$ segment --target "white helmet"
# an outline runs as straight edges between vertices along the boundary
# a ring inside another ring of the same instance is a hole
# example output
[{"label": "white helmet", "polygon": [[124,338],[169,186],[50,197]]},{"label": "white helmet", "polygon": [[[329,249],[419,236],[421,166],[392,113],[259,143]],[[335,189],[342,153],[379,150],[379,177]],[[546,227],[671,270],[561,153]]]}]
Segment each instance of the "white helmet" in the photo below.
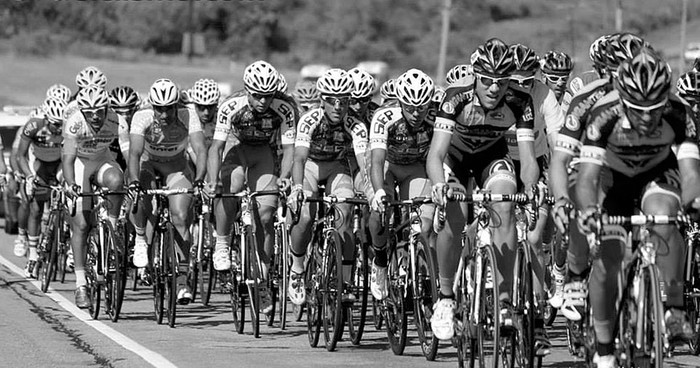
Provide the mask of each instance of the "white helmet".
[{"label": "white helmet", "polygon": [[48,88],[46,93],[46,97],[56,97],[61,99],[64,101],[68,102],[70,98],[72,93],[69,87],[62,84],[54,84]]},{"label": "white helmet", "polygon": [[429,103],[432,99],[435,87],[431,78],[423,72],[417,69],[410,69],[399,77],[396,82],[396,88],[397,96],[400,102],[406,105],[415,106],[421,106]]},{"label": "white helmet", "polygon": [[52,121],[63,121],[64,117],[63,118],[64,111],[66,107],[66,102],[60,98],[56,97],[49,97],[43,102],[42,108],[46,117]]},{"label": "white helmet", "polygon": [[278,91],[283,93],[287,93],[288,89],[288,85],[284,76],[280,73],[278,74],[279,78],[278,87]]},{"label": "white helmet", "polygon": [[245,88],[249,91],[265,94],[269,94],[278,91],[279,85],[279,74],[275,68],[265,61],[259,60],[247,66],[244,72],[243,80]]},{"label": "white helmet", "polygon": [[355,87],[355,89],[352,93],[352,97],[358,99],[365,98],[371,96],[374,92],[376,88],[376,84],[375,80],[373,76],[367,72],[361,69],[357,68],[352,68],[348,72],[353,79]]},{"label": "white helmet", "polygon": [[106,77],[97,67],[89,66],[84,69],[77,74],[76,79],[76,83],[79,88],[85,88],[90,85],[96,85],[102,88],[106,88],[107,81]]},{"label": "white helmet", "polygon": [[177,87],[171,80],[167,79],[159,79],[154,82],[149,91],[149,100],[153,106],[167,106],[172,105],[178,102],[180,97],[179,92]]},{"label": "white helmet", "polygon": [[316,83],[318,91],[323,95],[351,95],[355,89],[355,85],[352,77],[344,70],[338,68],[334,68],[327,71],[318,79]]},{"label": "white helmet", "polygon": [[218,84],[214,80],[210,79],[201,79],[196,81],[193,87],[189,92],[189,96],[192,102],[196,104],[203,105],[212,105],[218,103],[221,95]]},{"label": "white helmet", "polygon": [[108,94],[105,89],[100,87],[96,85],[90,85],[80,90],[76,97],[77,104],[80,109],[100,108],[108,106],[109,102],[109,98]]}]

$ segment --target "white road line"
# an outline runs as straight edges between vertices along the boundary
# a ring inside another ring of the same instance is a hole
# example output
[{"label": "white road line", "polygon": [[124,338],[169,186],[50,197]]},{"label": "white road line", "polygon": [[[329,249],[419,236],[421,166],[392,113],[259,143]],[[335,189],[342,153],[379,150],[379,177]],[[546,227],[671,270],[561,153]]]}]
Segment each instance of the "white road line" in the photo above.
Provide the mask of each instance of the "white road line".
[{"label": "white road line", "polygon": [[[161,355],[141,345],[119,332],[99,321],[95,320],[86,312],[76,307],[73,303],[57,292],[53,288],[49,288],[48,293],[44,294],[52,299],[60,306],[78,319],[110,339],[124,348],[136,354],[155,367],[177,368],[178,367]],[[24,277],[24,271],[5,258],[0,255],[0,262],[7,267],[13,272],[21,277]],[[41,290],[39,281],[30,281],[37,289]]]}]

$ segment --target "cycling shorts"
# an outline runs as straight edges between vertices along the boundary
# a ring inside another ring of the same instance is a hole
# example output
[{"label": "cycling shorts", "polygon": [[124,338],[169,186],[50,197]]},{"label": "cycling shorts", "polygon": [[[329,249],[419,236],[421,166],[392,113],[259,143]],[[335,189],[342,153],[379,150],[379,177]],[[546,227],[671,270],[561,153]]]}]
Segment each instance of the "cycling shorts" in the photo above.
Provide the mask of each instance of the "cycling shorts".
[{"label": "cycling shorts", "polygon": [[[226,154],[223,161],[221,169],[221,180],[225,191],[229,193],[236,193],[242,191],[247,183],[249,188],[253,191],[274,190],[278,189],[277,182],[278,176],[275,170],[275,158],[273,149],[268,145],[252,145],[241,143],[232,147]],[[264,206],[277,207],[277,196],[260,196],[256,198],[258,206]]]},{"label": "cycling shorts", "polygon": [[483,151],[471,154],[466,153],[462,154],[462,160],[457,162],[456,158],[448,154],[445,163],[446,169],[446,177],[448,184],[454,189],[460,191],[467,191],[465,185],[468,185],[470,178],[474,178],[478,186],[486,190],[490,189],[493,182],[505,181],[510,182],[515,186],[517,185],[514,165],[508,154],[508,147],[505,139],[502,138],[491,147]]},{"label": "cycling shorts", "polygon": [[340,197],[354,197],[353,181],[349,167],[342,161],[315,161],[311,159],[307,159],[305,167],[303,188],[306,195],[310,197],[317,195],[319,190],[318,186],[320,182],[326,182],[326,195],[331,194]]},{"label": "cycling shorts", "polygon": [[[406,165],[400,165],[387,162],[385,164],[385,183],[384,187],[389,197],[396,198],[394,194],[396,186],[399,190],[398,194],[400,199],[409,199],[417,197],[431,197],[432,185],[430,180],[427,176],[425,165],[424,163],[417,163]],[[421,205],[421,216],[424,220],[432,221],[434,210],[434,206],[431,204]]]},{"label": "cycling shorts", "polygon": [[156,176],[160,176],[163,180],[163,184],[169,189],[192,188],[192,173],[188,161],[183,159],[183,160],[164,162],[149,160],[141,160],[139,180],[145,188],[154,188]]},{"label": "cycling shorts", "polygon": [[[37,178],[39,178],[46,184],[57,184],[58,182],[57,176],[61,168],[61,160],[58,160],[50,162],[34,159],[28,163],[33,167],[33,168]],[[50,190],[44,187],[36,186],[34,190],[34,199],[38,201],[46,201],[50,199]]]},{"label": "cycling shorts", "polygon": [[[102,186],[104,182],[104,174],[110,169],[121,170],[114,157],[108,150],[103,153],[90,159],[77,157],[75,162],[74,169],[75,180],[76,184],[80,185],[83,193],[92,193],[92,182],[98,186]],[[92,202],[92,198],[88,197],[78,197],[76,207],[77,211],[88,211],[93,207]]]}]

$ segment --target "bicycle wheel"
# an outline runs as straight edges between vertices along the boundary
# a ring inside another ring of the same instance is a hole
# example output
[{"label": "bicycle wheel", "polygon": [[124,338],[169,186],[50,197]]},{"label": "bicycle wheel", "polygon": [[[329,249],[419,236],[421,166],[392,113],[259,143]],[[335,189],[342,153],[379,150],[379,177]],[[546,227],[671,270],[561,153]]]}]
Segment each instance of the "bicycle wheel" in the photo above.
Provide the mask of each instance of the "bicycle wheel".
[{"label": "bicycle wheel", "polygon": [[279,253],[278,257],[279,261],[278,266],[278,274],[279,280],[278,284],[279,292],[279,308],[280,328],[285,331],[286,325],[288,306],[288,286],[291,263],[291,259],[289,251],[289,236],[286,225],[283,224],[279,229],[280,245]]},{"label": "bicycle wheel", "polygon": [[430,321],[433,311],[433,304],[437,301],[438,297],[439,280],[436,263],[436,255],[433,249],[431,249],[419,235],[416,244],[416,263],[412,269],[413,274],[412,281],[414,306],[413,319],[416,326],[423,354],[428,361],[433,361],[437,354],[439,340],[433,336]]},{"label": "bicycle wheel", "polygon": [[166,257],[162,239],[163,235],[161,230],[157,229],[154,234],[151,248],[152,282],[154,309],[157,324],[162,324],[163,322],[166,287],[165,282],[166,277],[165,262]]},{"label": "bicycle wheel", "polygon": [[336,345],[342,336],[344,320],[344,315],[342,303],[343,286],[342,263],[342,244],[340,236],[336,231],[328,231],[325,236],[323,275],[323,280],[321,285],[323,306],[322,313],[323,332],[326,349],[329,351],[335,350]]},{"label": "bicycle wheel", "polygon": [[114,232],[110,224],[106,224],[105,231],[105,236],[107,243],[108,278],[107,279],[110,298],[108,313],[113,323],[118,321],[124,296],[125,280],[126,272],[125,265],[123,261],[123,251],[121,243],[123,235]]},{"label": "bicycle wheel", "polygon": [[200,258],[199,271],[200,269],[199,286],[201,297],[200,297],[202,304],[206,306],[209,305],[211,294],[215,281],[215,271],[213,265],[212,252],[211,245],[214,244],[213,233],[213,225],[207,220],[205,219],[203,229],[204,232],[203,237],[204,242],[202,245],[202,253]]},{"label": "bicycle wheel", "polygon": [[[700,244],[691,244],[689,254],[686,256],[690,258],[687,263],[686,278],[684,285],[685,306],[690,320],[696,332],[700,331],[700,271],[698,267],[698,259],[700,259]],[[696,333],[695,338],[688,341],[690,352],[694,355],[700,355],[700,333]],[[692,243],[696,240],[690,240]]]},{"label": "bicycle wheel", "polygon": [[172,328],[175,324],[177,311],[177,301],[178,285],[177,281],[178,275],[178,268],[177,245],[175,244],[174,231],[173,225],[170,222],[166,223],[164,231],[161,238],[161,246],[164,250],[165,257],[164,261],[165,269],[164,275],[166,280],[165,291],[167,303],[167,307],[166,311],[167,315],[168,326]]},{"label": "bicycle wheel", "polygon": [[60,228],[59,245],[60,243],[59,251],[59,255],[57,263],[58,267],[58,272],[60,283],[64,283],[67,270],[68,253],[69,251],[70,245],[68,241],[70,238],[70,229],[65,219],[64,213],[60,211],[59,221],[58,221]]},{"label": "bicycle wheel", "polygon": [[[320,247],[318,243],[318,237],[314,237],[314,240],[309,247],[308,251],[309,255],[304,275],[305,279],[306,297],[305,307],[306,313],[307,336],[311,347],[316,347],[319,340],[322,322],[322,315],[321,278],[322,273],[321,264],[322,257],[320,254]],[[303,311],[303,306],[298,309]]]},{"label": "bicycle wheel", "polygon": [[[491,245],[480,247],[480,263],[475,271],[476,293],[469,312],[478,319],[470,321],[469,329],[473,332],[469,367],[494,368],[499,367],[499,360],[509,362],[508,357],[514,355],[507,349],[502,349],[501,322],[499,300],[499,287],[495,276],[497,268],[495,254]],[[502,367],[514,367],[510,364],[503,363]],[[509,351],[510,354],[502,354]]]},{"label": "bicycle wheel", "polygon": [[89,312],[93,319],[97,319],[99,315],[101,290],[101,286],[97,279],[98,261],[100,256],[99,251],[99,235],[95,228],[93,227],[88,236],[88,243],[85,267],[85,271],[87,283],[88,293],[90,301]]},{"label": "bicycle wheel", "polygon": [[[470,319],[469,307],[471,305],[474,292],[473,281],[469,277],[473,274],[470,269],[472,265],[468,257],[462,255],[456,281],[459,286],[456,290],[455,299],[458,303],[458,307],[454,317],[457,322],[455,336],[452,343],[457,347],[458,368],[464,368],[469,360],[470,352],[474,349],[472,335],[470,331]],[[417,267],[421,267],[419,259]]]},{"label": "bicycle wheel", "polygon": [[49,248],[41,251],[43,260],[41,263],[42,266],[39,272],[39,277],[41,284],[41,290],[45,293],[48,291],[49,285],[56,271],[58,259],[58,250],[59,246],[57,240],[58,238],[56,232],[57,227],[55,214],[52,211],[49,216],[48,225],[46,229],[42,234],[39,240],[39,244],[46,244]]},{"label": "bicycle wheel", "polygon": [[535,361],[534,340],[535,307],[533,285],[533,277],[531,259],[529,256],[530,246],[527,242],[521,242],[518,247],[516,255],[515,268],[516,272],[514,283],[515,285],[513,322],[516,332],[515,358],[518,366],[523,367],[532,367]]},{"label": "bicycle wheel", "polygon": [[405,306],[406,274],[403,264],[406,260],[405,254],[399,260],[398,252],[395,245],[389,245],[390,252],[387,272],[389,279],[388,296],[383,301],[385,308],[386,332],[392,352],[396,355],[402,355],[406,345],[407,329],[407,314]]},{"label": "bicycle wheel", "polygon": [[198,224],[193,224],[191,232],[191,239],[194,240],[190,247],[189,268],[187,283],[191,290],[192,294],[192,301],[195,301],[200,290],[199,286],[200,284],[201,262],[201,250],[202,244],[199,244],[198,236],[197,234],[200,230]]},{"label": "bicycle wheel", "polygon": [[262,277],[257,255],[257,244],[254,232],[251,226],[245,226],[244,229],[246,245],[244,247],[247,254],[244,263],[247,271],[244,279],[248,289],[250,315],[253,336],[259,339],[260,335],[260,281]]},{"label": "bicycle wheel", "polygon": [[633,356],[633,362],[636,367],[662,367],[664,355],[664,334],[663,320],[664,316],[659,281],[658,269],[654,266],[642,267],[641,281],[643,286],[639,295],[637,306],[638,320],[635,340],[636,350]]},{"label": "bicycle wheel", "polygon": [[361,339],[364,331],[366,317],[368,297],[368,258],[366,250],[360,239],[355,239],[355,246],[354,261],[352,265],[351,278],[349,281],[349,287],[350,291],[355,297],[356,302],[352,306],[348,308],[347,318],[348,330],[353,345],[359,345]]}]

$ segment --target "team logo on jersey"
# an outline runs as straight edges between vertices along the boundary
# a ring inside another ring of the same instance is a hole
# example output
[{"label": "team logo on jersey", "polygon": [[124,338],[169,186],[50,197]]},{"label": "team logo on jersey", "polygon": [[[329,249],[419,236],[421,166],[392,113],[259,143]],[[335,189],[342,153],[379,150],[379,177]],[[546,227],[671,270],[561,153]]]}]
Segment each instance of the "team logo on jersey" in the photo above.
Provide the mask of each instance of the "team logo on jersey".
[{"label": "team logo on jersey", "polygon": [[453,114],[455,109],[455,107],[453,103],[449,101],[443,103],[442,108],[443,111],[448,114]]},{"label": "team logo on jersey", "polygon": [[691,114],[686,114],[686,137],[695,137],[697,134],[697,130],[695,120],[689,115]]},{"label": "team logo on jersey", "polygon": [[578,117],[575,116],[570,114],[571,115],[567,115],[565,124],[566,128],[572,131],[577,131],[580,127],[580,123]]},{"label": "team logo on jersey", "polygon": [[576,77],[571,80],[570,85],[569,87],[573,95],[574,94],[575,94],[584,87],[583,81],[580,77]]},{"label": "team logo on jersey", "polygon": [[586,129],[587,136],[590,140],[595,141],[599,140],[601,136],[600,130],[596,124],[592,124]]},{"label": "team logo on jersey", "polygon": [[272,119],[268,118],[263,118],[262,121],[261,125],[262,129],[271,129],[273,124],[272,123]]},{"label": "team logo on jersey", "polygon": [[73,134],[77,134],[79,130],[80,130],[82,126],[82,122],[78,121],[70,125],[69,130],[69,132]]},{"label": "team logo on jersey", "polygon": [[503,120],[505,117],[505,115],[499,111],[492,111],[489,115],[492,119],[499,120]]}]

